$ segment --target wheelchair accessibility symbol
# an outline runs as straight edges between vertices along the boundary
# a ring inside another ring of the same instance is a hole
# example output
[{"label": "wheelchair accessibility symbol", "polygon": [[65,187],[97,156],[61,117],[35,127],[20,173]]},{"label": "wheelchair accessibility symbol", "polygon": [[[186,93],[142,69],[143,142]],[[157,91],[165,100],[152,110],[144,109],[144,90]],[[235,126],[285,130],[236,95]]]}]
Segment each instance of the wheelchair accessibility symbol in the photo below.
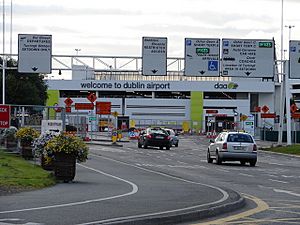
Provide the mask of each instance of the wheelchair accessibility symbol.
[{"label": "wheelchair accessibility symbol", "polygon": [[218,71],[218,61],[208,61],[208,71]]}]

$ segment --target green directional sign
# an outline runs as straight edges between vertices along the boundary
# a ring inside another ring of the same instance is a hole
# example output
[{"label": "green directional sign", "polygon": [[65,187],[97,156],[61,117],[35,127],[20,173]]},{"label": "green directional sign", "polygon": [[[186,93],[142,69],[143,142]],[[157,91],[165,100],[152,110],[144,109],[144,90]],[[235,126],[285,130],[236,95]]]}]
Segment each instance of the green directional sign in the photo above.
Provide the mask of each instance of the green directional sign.
[{"label": "green directional sign", "polygon": [[196,48],[196,54],[198,55],[209,54],[210,50],[209,48]]},{"label": "green directional sign", "polygon": [[96,117],[89,117],[89,121],[96,121]]},{"label": "green directional sign", "polygon": [[272,42],[259,42],[259,48],[272,48],[273,45]]}]

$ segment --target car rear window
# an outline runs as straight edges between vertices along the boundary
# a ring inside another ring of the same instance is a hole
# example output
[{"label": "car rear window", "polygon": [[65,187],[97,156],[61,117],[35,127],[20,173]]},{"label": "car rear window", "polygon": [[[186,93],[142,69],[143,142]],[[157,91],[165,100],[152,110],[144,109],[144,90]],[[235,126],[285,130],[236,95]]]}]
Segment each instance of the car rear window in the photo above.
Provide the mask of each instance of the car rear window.
[{"label": "car rear window", "polygon": [[229,134],[227,140],[227,142],[240,142],[253,143],[253,140],[251,136],[246,134]]},{"label": "car rear window", "polygon": [[168,135],[166,131],[161,129],[152,129],[151,128],[150,133],[161,134],[163,134]]}]

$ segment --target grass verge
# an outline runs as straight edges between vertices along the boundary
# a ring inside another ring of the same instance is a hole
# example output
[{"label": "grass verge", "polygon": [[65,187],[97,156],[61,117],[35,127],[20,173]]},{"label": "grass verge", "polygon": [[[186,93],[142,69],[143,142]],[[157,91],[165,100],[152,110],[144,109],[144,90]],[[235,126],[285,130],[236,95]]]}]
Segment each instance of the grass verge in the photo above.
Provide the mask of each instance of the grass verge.
[{"label": "grass verge", "polygon": [[300,155],[300,145],[293,145],[289,146],[283,146],[277,147],[265,148],[262,150],[274,152],[287,154]]},{"label": "grass verge", "polygon": [[53,175],[48,172],[44,170],[39,166],[26,161],[21,157],[17,155],[13,155],[0,150],[0,186],[2,190],[6,190],[13,189],[11,190],[33,189],[37,189],[42,188],[53,185],[56,183]]}]

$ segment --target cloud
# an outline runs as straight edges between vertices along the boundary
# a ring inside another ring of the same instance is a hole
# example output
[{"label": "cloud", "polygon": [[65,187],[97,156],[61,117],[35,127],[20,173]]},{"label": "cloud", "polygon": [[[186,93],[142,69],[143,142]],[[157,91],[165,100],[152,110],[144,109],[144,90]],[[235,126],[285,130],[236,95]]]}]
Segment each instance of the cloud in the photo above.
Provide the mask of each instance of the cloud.
[{"label": "cloud", "polygon": [[44,6],[34,5],[18,5],[18,4],[13,6],[14,12],[17,16],[33,16],[31,15],[38,16],[77,16],[75,17],[82,16],[90,16],[97,15],[95,16],[105,15],[114,16],[119,15],[117,16],[126,15],[141,15],[142,13],[141,11],[127,10],[117,9],[119,8],[102,9],[98,7],[92,8],[94,7],[90,7],[74,8],[71,6],[65,7],[67,6],[53,5]]}]

